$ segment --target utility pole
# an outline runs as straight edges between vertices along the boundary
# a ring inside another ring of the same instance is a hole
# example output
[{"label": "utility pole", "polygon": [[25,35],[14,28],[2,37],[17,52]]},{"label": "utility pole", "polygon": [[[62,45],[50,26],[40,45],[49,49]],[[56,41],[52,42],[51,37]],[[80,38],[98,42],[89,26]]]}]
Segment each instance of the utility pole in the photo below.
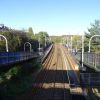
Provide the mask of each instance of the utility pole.
[{"label": "utility pole", "polygon": [[45,37],[45,48],[46,46],[46,35]]},{"label": "utility pole", "polygon": [[71,36],[71,53],[72,51],[72,34]]},{"label": "utility pole", "polygon": [[84,57],[84,35],[82,35],[82,70],[84,66],[83,67]]},{"label": "utility pole", "polygon": [[39,52],[40,50],[40,36],[38,41],[39,43]]}]

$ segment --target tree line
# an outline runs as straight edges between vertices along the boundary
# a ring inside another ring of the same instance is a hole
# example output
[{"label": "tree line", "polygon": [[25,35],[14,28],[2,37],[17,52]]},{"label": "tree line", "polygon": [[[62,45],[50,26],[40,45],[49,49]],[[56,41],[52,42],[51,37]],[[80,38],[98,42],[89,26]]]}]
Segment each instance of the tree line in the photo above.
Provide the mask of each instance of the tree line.
[{"label": "tree line", "polygon": [[[46,41],[47,45],[50,44],[49,37],[49,36],[47,32],[44,32],[42,31],[36,34],[34,34],[32,27],[29,27],[28,31],[22,30],[17,30],[8,28],[8,27],[3,26],[1,27],[0,28],[0,34],[6,37],[8,42],[9,53],[10,52],[19,52],[24,51],[24,45],[26,42],[30,42],[32,46],[32,51],[37,51],[39,46],[39,42],[40,42],[40,46],[44,48],[45,48],[45,43],[44,45],[45,41],[45,37],[46,37]],[[0,38],[0,52],[5,52],[6,50],[5,44],[5,40],[1,37]],[[29,51],[29,47],[30,46],[26,45],[26,50]]]},{"label": "tree line", "polygon": [[[52,36],[50,37],[47,32],[43,32],[43,31],[40,32],[35,34],[33,31],[32,27],[29,27],[28,31],[27,32],[23,30],[24,31],[18,30],[14,30],[7,27],[4,27],[3,25],[3,30],[0,26],[0,34],[4,35],[7,38],[8,42],[9,50],[10,52],[23,51],[25,41],[26,42],[30,42],[32,45],[32,49],[33,51],[37,51],[37,50],[39,46],[39,41],[40,43],[40,47],[46,48],[45,47],[45,39],[47,44],[50,44],[51,39],[54,42],[59,43],[64,42],[67,43],[68,41],[70,46],[71,37],[70,35],[56,36]],[[84,34],[85,38],[85,42],[83,43],[85,43],[84,47],[85,52],[88,52],[89,45],[89,41],[92,36],[95,35],[100,35],[100,20],[95,20],[94,23],[90,24],[90,28],[88,28],[88,32],[85,32]],[[94,37],[91,42],[91,52],[100,53],[99,48],[100,50],[100,37]],[[72,35],[73,39],[72,38],[73,45],[72,45],[73,47],[71,48],[77,48],[80,52],[81,48],[82,42],[81,44],[82,36],[80,35]],[[0,38],[0,52],[6,51],[5,50],[5,43],[4,38],[3,40],[1,36]],[[26,46],[27,51],[28,50],[28,46]]]}]

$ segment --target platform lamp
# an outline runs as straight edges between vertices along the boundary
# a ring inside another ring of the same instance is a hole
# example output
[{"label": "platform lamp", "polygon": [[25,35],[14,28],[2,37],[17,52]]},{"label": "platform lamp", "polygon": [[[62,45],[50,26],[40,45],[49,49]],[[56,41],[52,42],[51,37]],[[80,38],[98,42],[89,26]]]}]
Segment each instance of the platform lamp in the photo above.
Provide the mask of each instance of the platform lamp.
[{"label": "platform lamp", "polygon": [[4,35],[0,35],[1,38],[2,36],[5,40],[6,42],[6,52],[9,52],[8,47],[8,43],[7,39]]}]

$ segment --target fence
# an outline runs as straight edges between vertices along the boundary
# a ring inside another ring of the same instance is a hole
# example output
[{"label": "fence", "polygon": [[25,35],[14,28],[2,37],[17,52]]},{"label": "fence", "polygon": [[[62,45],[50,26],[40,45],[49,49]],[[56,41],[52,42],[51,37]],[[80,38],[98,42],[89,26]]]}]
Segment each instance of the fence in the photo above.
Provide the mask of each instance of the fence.
[{"label": "fence", "polygon": [[82,86],[84,86],[87,87],[85,86],[95,87],[99,86],[100,88],[100,73],[80,73],[81,81]]},{"label": "fence", "polygon": [[[84,64],[85,64],[90,67],[95,69],[96,70],[100,70],[100,54],[91,53],[85,52],[84,55]],[[76,53],[72,53],[72,54],[77,60],[81,61],[81,52],[77,52],[79,53],[74,54]]]},{"label": "fence", "polygon": [[35,53],[31,52],[0,52],[0,65],[3,65],[10,64],[23,61],[34,58],[34,57],[38,57],[37,56]]}]

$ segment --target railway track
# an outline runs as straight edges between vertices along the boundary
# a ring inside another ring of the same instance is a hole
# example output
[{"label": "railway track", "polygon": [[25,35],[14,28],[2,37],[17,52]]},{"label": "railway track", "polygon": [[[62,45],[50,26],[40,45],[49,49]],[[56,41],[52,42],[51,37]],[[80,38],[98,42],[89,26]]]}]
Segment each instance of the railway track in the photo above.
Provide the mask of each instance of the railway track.
[{"label": "railway track", "polygon": [[43,67],[36,80],[34,84],[33,85],[34,90],[33,91],[33,96],[32,100],[70,100],[70,94],[69,87],[68,83],[67,76],[64,63],[63,60],[62,54],[61,51],[61,47],[60,49],[59,45],[54,45],[54,46],[51,52],[46,60],[44,61],[43,66]]},{"label": "railway track", "polygon": [[65,57],[66,62],[64,62],[68,64],[66,64],[67,70],[67,75],[69,80],[70,90],[71,95],[72,93],[71,98],[72,100],[76,100],[80,99],[81,100],[85,100],[86,98],[87,92],[86,94],[86,89],[84,88],[85,89],[81,88],[80,83],[80,73],[78,67],[77,69],[78,66],[77,65],[72,58],[68,51],[69,50],[67,50],[63,47],[62,46],[63,50],[61,51],[65,54],[63,54]]},{"label": "railway track", "polygon": [[[71,99],[73,98],[71,94],[70,95],[69,75],[68,77],[66,66],[68,64],[64,63],[67,61],[64,60],[66,55],[62,52],[63,48],[59,44],[55,44],[52,49],[48,56],[42,64],[42,68],[38,75],[37,75],[36,79],[33,84],[31,93],[25,97],[23,98],[25,99],[19,99],[22,100],[78,100],[76,99]],[[81,100],[80,97],[79,99]]]}]

